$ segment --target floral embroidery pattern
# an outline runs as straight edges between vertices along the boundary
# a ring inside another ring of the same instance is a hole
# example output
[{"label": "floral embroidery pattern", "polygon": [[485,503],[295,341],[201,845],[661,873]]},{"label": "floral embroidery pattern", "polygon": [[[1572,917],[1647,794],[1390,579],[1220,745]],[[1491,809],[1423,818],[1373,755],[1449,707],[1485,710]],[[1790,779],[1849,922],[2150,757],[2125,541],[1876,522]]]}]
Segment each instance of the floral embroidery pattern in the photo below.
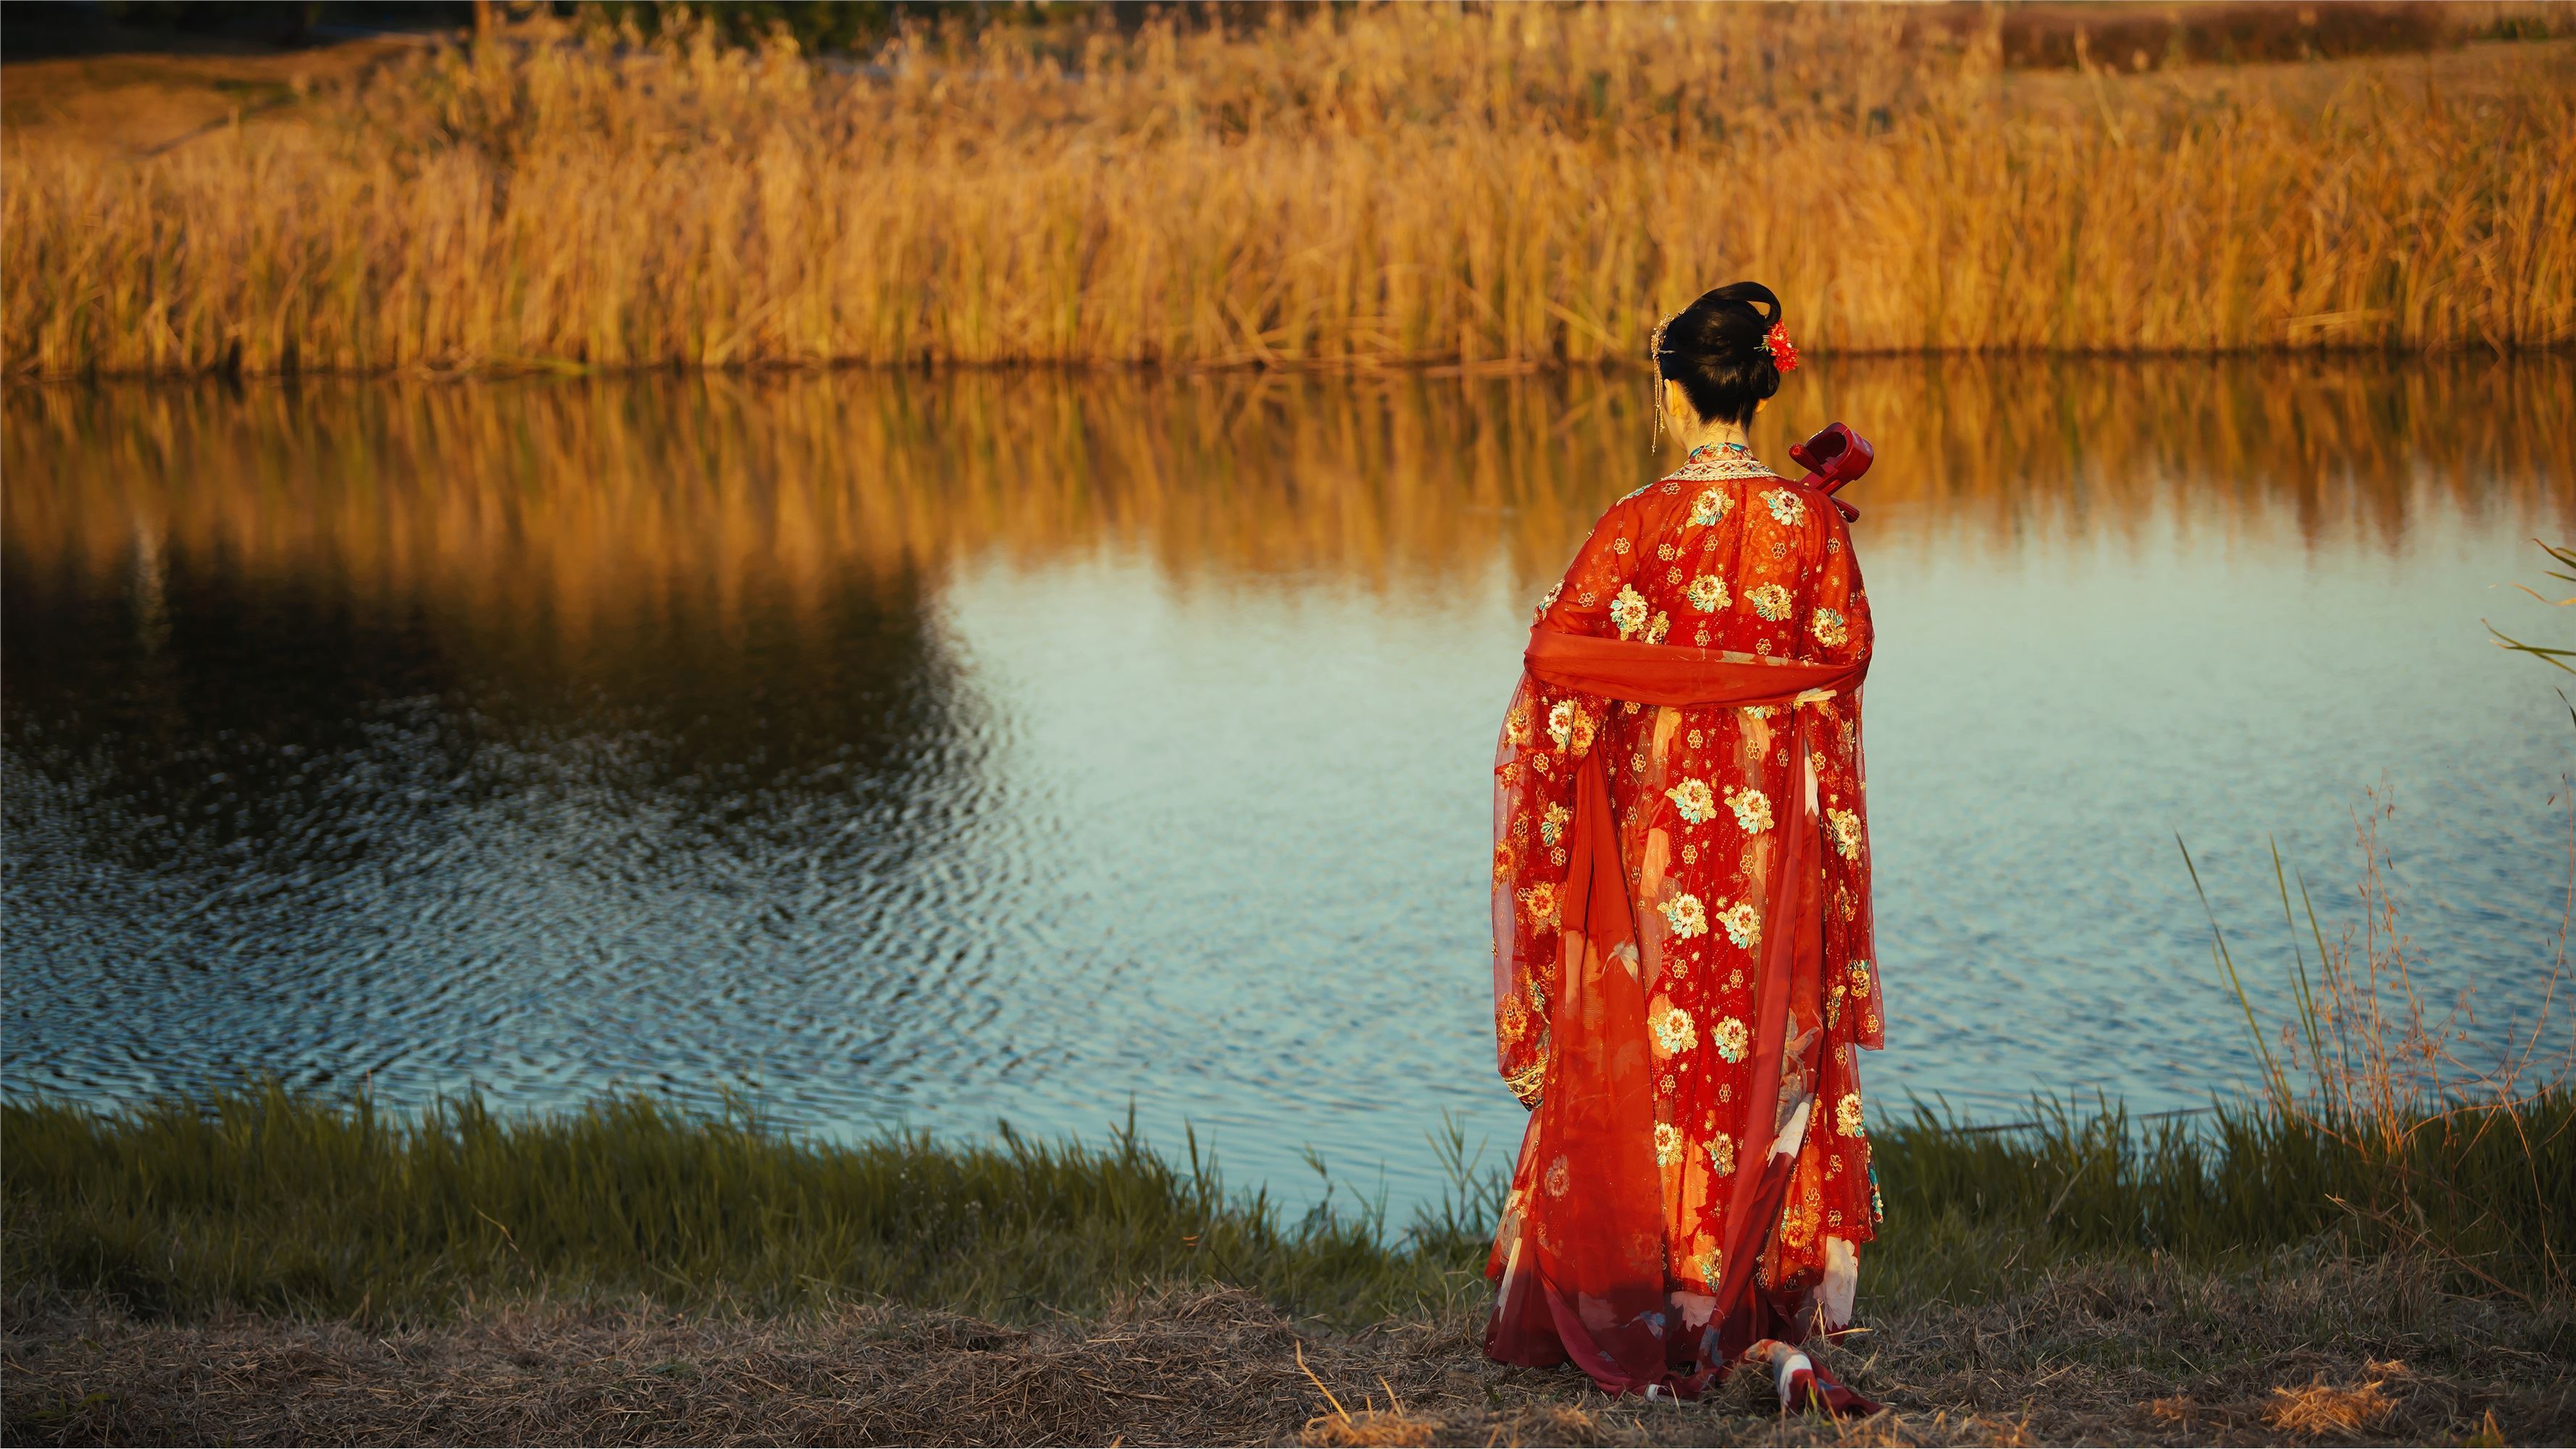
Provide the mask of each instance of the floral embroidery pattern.
[{"label": "floral embroidery pattern", "polygon": [[1609,618],[1618,629],[1622,639],[1631,638],[1639,632],[1646,622],[1648,609],[1646,600],[1632,587],[1624,584],[1608,609]]},{"label": "floral embroidery pattern", "polygon": [[1532,884],[1517,894],[1535,929],[1543,930],[1553,929],[1557,923],[1559,904],[1556,897],[1556,885],[1543,881]]},{"label": "floral embroidery pattern", "polygon": [[1746,453],[1736,451],[1730,446],[1703,451],[1667,475],[1667,480],[1763,479],[1779,481],[1780,475]]},{"label": "floral embroidery pattern", "polygon": [[1794,494],[1785,489],[1772,489],[1762,495],[1764,502],[1775,521],[1782,525],[1792,525],[1798,522],[1804,511],[1803,505]]},{"label": "floral embroidery pattern", "polygon": [[1721,913],[1718,920],[1735,946],[1748,949],[1758,942],[1760,933],[1760,918],[1755,906],[1751,901],[1740,902]]},{"label": "floral embroidery pattern", "polygon": [[1646,642],[1660,644],[1667,635],[1669,627],[1668,615],[1659,611],[1653,617],[1645,633]]},{"label": "floral embroidery pattern", "polygon": [[1702,492],[1696,497],[1689,520],[1689,525],[1701,527],[1713,526],[1722,520],[1730,507],[1730,499],[1722,490],[1710,489]]},{"label": "floral embroidery pattern", "polygon": [[[1732,1137],[1722,1132],[1715,1135],[1705,1146],[1714,1174],[1722,1177],[1732,1175],[1736,1167],[1736,1148]],[[1708,1255],[1709,1269],[1708,1276],[1712,1282],[1717,1277],[1716,1266],[1717,1252],[1712,1249]]]},{"label": "floral embroidery pattern", "polygon": [[1839,648],[1848,641],[1847,620],[1836,610],[1819,608],[1811,620],[1810,632],[1821,645],[1828,648]]},{"label": "floral embroidery pattern", "polygon": [[1730,606],[1731,598],[1722,580],[1713,575],[1703,574],[1693,578],[1686,590],[1686,598],[1691,608],[1704,613],[1718,612]]},{"label": "floral embroidery pattern", "polygon": [[1863,1135],[1863,1107],[1861,1095],[1857,1091],[1845,1093],[1839,1100],[1836,1109],[1836,1125],[1841,1134],[1848,1137],[1858,1137]]},{"label": "floral embroidery pattern", "polygon": [[1792,603],[1791,595],[1785,587],[1777,583],[1758,585],[1745,596],[1760,618],[1770,621],[1785,620],[1789,615]]},{"label": "floral embroidery pattern", "polygon": [[1803,1200],[1795,1199],[1784,1205],[1780,1226],[1781,1237],[1793,1248],[1806,1246],[1813,1239],[1816,1223],[1815,1200],[1811,1197]]},{"label": "floral embroidery pattern", "polygon": [[1596,725],[1589,713],[1583,711],[1574,700],[1560,700],[1551,708],[1548,721],[1548,733],[1557,746],[1578,757],[1588,752],[1595,735]]},{"label": "floral embroidery pattern", "polygon": [[1745,1022],[1739,1018],[1729,1017],[1720,1022],[1712,1031],[1712,1045],[1720,1057],[1728,1063],[1738,1063],[1744,1060],[1749,1048],[1749,1031]]},{"label": "floral embroidery pattern", "polygon": [[1866,960],[1851,962],[1848,971],[1850,989],[1853,993],[1865,995],[1870,990],[1870,963]]},{"label": "floral embroidery pattern", "polygon": [[1667,922],[1674,937],[1687,940],[1706,934],[1707,920],[1702,902],[1695,894],[1680,894],[1665,902],[1659,907]]},{"label": "floral embroidery pattern", "polygon": [[1567,1159],[1561,1154],[1551,1162],[1544,1176],[1544,1188],[1551,1197],[1563,1197],[1570,1188],[1570,1172]]},{"label": "floral embroidery pattern", "polygon": [[1749,787],[1741,790],[1730,788],[1726,794],[1726,802],[1735,815],[1739,827],[1748,835],[1758,834],[1770,828],[1773,822],[1772,809],[1765,793],[1758,789]]},{"label": "floral embroidery pattern", "polygon": [[1556,585],[1552,586],[1538,603],[1535,612],[1536,617],[1543,618],[1556,602],[1562,593],[1564,585],[1561,579]]},{"label": "floral embroidery pattern", "polygon": [[1558,842],[1571,815],[1571,809],[1563,803],[1552,803],[1546,810],[1540,824],[1540,835],[1543,843],[1552,846]]},{"label": "floral embroidery pattern", "polygon": [[1686,779],[1666,792],[1685,823],[1695,825],[1704,823],[1714,816],[1715,802],[1711,789],[1704,779]]},{"label": "floral embroidery pattern", "polygon": [[1683,1150],[1683,1139],[1679,1129],[1669,1122],[1658,1122],[1654,1129],[1654,1139],[1656,1159],[1659,1166],[1668,1166],[1680,1161]]},{"label": "floral embroidery pattern", "polygon": [[1829,808],[1826,813],[1837,853],[1847,861],[1858,858],[1861,845],[1861,827],[1858,815],[1855,811]]},{"label": "floral embroidery pattern", "polygon": [[1656,1039],[1667,1055],[1678,1054],[1688,1050],[1695,1042],[1694,1023],[1688,1011],[1676,1006],[1668,1006],[1664,1012],[1653,1018],[1651,1025]]}]

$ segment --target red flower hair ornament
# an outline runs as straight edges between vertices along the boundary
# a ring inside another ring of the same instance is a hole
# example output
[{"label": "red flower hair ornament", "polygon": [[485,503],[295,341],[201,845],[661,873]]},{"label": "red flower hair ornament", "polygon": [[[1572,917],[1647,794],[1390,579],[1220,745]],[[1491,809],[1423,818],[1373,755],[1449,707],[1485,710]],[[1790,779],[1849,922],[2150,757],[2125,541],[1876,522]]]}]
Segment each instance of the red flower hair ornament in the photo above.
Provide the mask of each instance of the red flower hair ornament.
[{"label": "red flower hair ornament", "polygon": [[1778,371],[1784,373],[1795,369],[1799,362],[1798,354],[1782,323],[1775,322],[1770,328],[1764,340]]}]

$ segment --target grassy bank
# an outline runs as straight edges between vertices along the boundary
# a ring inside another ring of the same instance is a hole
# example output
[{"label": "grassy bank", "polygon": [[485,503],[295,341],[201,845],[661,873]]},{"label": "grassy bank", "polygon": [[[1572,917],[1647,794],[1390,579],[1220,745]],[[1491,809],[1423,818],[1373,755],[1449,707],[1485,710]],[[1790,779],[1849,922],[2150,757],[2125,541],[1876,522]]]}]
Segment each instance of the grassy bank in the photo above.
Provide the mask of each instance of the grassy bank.
[{"label": "grassy bank", "polygon": [[67,127],[18,124],[0,147],[0,365],[11,375],[961,362],[1518,366],[1634,357],[1651,320],[1718,278],[1757,273],[1782,292],[1801,343],[1824,349],[2143,351],[2560,346],[2576,331],[2576,109],[2576,45],[2557,40],[2295,65],[2006,73],[2000,17],[1960,31],[1914,25],[1902,10],[1397,7],[1273,12],[1253,25],[1004,26],[902,37],[870,66],[816,65],[784,45],[744,52],[690,34],[627,39],[530,25],[467,48],[389,55],[335,81],[273,81],[249,118],[147,147],[102,149]]},{"label": "grassy bank", "polygon": [[[100,1293],[145,1315],[199,1316],[233,1308],[388,1324],[436,1319],[481,1298],[644,1298],[676,1308],[775,1313],[848,1301],[891,1301],[1005,1318],[1087,1311],[1159,1287],[1226,1285],[1343,1325],[1443,1309],[1476,1296],[1497,1183],[1462,1181],[1443,1208],[1401,1225],[1336,1210],[1288,1214],[1261,1193],[1232,1190],[1194,1151],[1176,1162],[1125,1133],[1094,1147],[1005,1136],[979,1145],[895,1137],[846,1147],[786,1137],[746,1115],[694,1117],[640,1097],[605,1101],[579,1113],[504,1118],[470,1101],[402,1115],[262,1088],[105,1113],[43,1103],[0,1107],[7,1159],[5,1273],[12,1287]],[[1924,1113],[1875,1135],[1893,1225],[1871,1263],[1873,1281],[1900,1296],[1948,1296],[1993,1285],[1996,1262],[2158,1257],[2216,1266],[2322,1242],[2358,1257],[2427,1249],[2463,1289],[2493,1278],[2526,1293],[2561,1290],[2576,1219],[2576,1094],[2551,1090],[2515,1106],[2428,1121],[2391,1153],[2308,1120],[2248,1108],[2201,1126],[2052,1111],[2036,1127],[2002,1132],[1961,1128]]]},{"label": "grassy bank", "polygon": [[102,1116],[50,1105],[0,1107],[0,1139],[7,1143],[7,1279],[98,1290],[147,1312],[202,1314],[228,1306],[384,1322],[439,1315],[475,1298],[644,1296],[679,1308],[778,1312],[850,1298],[883,1299],[1007,1317],[1097,1308],[1117,1294],[1163,1281],[1232,1281],[1309,1310],[1364,1317],[1438,1296],[1440,1273],[1459,1256],[1402,1254],[1368,1223],[1318,1215],[1291,1221],[1259,1193],[1230,1193],[1212,1166],[1168,1159],[1127,1135],[1097,1147],[1016,1138],[952,1147],[904,1137],[845,1147],[806,1143],[769,1131],[747,1114],[702,1119],[640,1097],[604,1101],[576,1114],[504,1119],[469,1101],[407,1117],[291,1096],[272,1087]]},{"label": "grassy bank", "polygon": [[[1475,1353],[1486,1186],[1403,1228],[1342,1215],[1295,1215],[1123,1136],[1094,1149],[1005,1138],[977,1147],[899,1140],[835,1148],[628,1099],[549,1119],[500,1118],[469,1104],[411,1117],[254,1090],[108,1115],[23,1103],[2,1108],[10,1440],[482,1440],[1179,1440],[1704,1442],[1781,1434],[1749,1380],[1702,1406],[1653,1414],[1575,1394],[1573,1379],[1486,1365]],[[2415,1168],[2459,1190],[2405,1198],[2406,1170],[2257,1114],[2199,1135],[2062,1112],[2023,1132],[1968,1132],[1922,1115],[1877,1134],[1891,1218],[1864,1277],[1862,1335],[1843,1347],[1846,1367],[1897,1409],[1863,1436],[1874,1443],[2106,1437],[2157,1442],[2294,1438],[2337,1425],[2373,1439],[2545,1438],[2576,1426],[2576,1315],[2547,1256],[2568,1240],[2572,1099],[2561,1092],[2501,1117],[2421,1134]],[[2397,1241],[2328,1198],[2421,1211],[2424,1233]]]}]

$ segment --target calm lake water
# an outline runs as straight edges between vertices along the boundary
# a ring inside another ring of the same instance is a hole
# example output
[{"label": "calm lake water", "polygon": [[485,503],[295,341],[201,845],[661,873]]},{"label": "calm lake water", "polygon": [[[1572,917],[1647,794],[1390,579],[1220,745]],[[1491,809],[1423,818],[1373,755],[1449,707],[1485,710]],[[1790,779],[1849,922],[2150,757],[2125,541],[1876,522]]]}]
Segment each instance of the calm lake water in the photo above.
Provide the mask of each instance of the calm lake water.
[{"label": "calm lake water", "polygon": [[[1036,1130],[1097,1136],[1128,1111],[1162,1144],[1191,1123],[1236,1179],[1306,1193],[1302,1148],[1401,1209],[1437,1185],[1424,1134],[1450,1112],[1506,1154],[1522,1118],[1491,1072],[1485,903],[1490,757],[1530,610],[1601,507],[1652,475],[1642,378],[1376,380],[839,374],[787,378],[11,390],[0,410],[0,746],[5,746],[5,1090],[109,1101],[252,1072],[410,1101],[477,1086],[506,1106],[563,1106],[617,1086],[707,1102],[731,1084],[815,1132]],[[1863,1068],[1877,1114],[1935,1095],[1981,1121],[2018,1116],[2033,1092],[2105,1093],[2145,1110],[2197,1105],[2241,1079],[2250,1055],[2174,837],[2187,839],[2246,966],[2269,992],[2288,956],[2267,841],[2312,883],[2329,932],[2356,918],[2354,820],[2382,790],[2405,932],[2441,992],[2473,987],[2484,1039],[2539,1001],[2568,898],[2570,722],[2547,666],[2491,647],[2482,621],[2550,640],[2565,626],[2510,583],[2548,584],[2537,547],[2576,519],[2576,365],[2530,362],[1852,363],[1803,369],[1763,421],[1761,452],[1841,417],[1878,444],[1855,534],[1883,634],[1866,704],[1890,1049]]]}]

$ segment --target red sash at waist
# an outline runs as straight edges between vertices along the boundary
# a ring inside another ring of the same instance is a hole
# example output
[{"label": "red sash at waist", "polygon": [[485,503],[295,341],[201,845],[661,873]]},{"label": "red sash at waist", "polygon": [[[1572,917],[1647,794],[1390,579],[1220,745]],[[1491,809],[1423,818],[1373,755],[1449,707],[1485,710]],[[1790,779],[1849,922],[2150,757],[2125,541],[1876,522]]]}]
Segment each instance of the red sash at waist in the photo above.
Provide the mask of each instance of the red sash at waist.
[{"label": "red sash at waist", "polygon": [[1694,706],[1788,705],[1800,693],[1820,689],[1843,693],[1860,686],[1867,664],[1837,665],[1761,659],[1709,650],[1570,634],[1540,626],[1533,629],[1524,657],[1529,672],[1545,682],[1610,698],[1657,705]]}]

